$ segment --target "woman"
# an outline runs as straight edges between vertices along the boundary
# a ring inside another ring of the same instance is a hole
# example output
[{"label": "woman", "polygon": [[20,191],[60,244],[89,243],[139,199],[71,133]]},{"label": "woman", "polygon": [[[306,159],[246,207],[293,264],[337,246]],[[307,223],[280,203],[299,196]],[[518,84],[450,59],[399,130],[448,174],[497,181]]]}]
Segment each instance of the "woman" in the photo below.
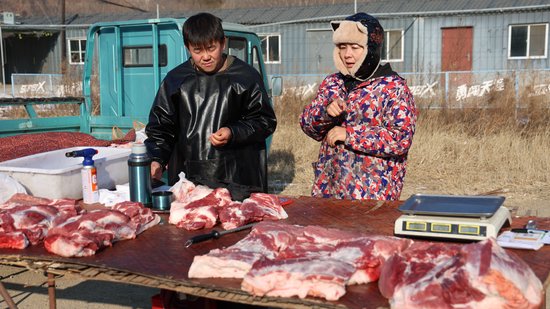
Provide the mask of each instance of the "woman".
[{"label": "woman", "polygon": [[332,197],[346,199],[364,199],[395,200],[399,199],[405,174],[407,155],[412,142],[417,114],[413,97],[404,79],[391,69],[389,64],[380,65],[380,61],[384,35],[384,30],[376,18],[364,13],[358,13],[338,22],[331,22],[335,47],[333,55],[336,68],[339,72],[326,77],[320,86],[316,98],[303,110],[300,123],[303,131],[312,138],[321,142],[318,160],[314,165],[315,177],[311,196],[319,197]]}]

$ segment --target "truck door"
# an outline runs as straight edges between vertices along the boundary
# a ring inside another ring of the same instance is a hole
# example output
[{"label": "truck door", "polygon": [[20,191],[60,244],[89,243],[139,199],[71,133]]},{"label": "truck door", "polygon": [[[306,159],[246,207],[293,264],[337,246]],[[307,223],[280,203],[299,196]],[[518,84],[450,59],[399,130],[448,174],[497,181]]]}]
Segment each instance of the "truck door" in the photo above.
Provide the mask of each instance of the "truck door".
[{"label": "truck door", "polygon": [[100,115],[92,116],[90,120],[91,133],[98,138],[111,139],[113,125],[124,131],[132,128],[135,121],[146,124],[151,105],[161,81],[171,69],[183,62],[186,53],[183,43],[180,27],[176,21],[155,22],[141,23],[116,24],[102,27],[98,39],[99,87]]},{"label": "truck door", "polygon": [[268,95],[270,92],[268,79],[261,56],[261,43],[258,37],[253,34],[243,32],[225,31],[227,40],[225,54],[232,55],[238,58],[252,66],[259,72],[263,79]]}]

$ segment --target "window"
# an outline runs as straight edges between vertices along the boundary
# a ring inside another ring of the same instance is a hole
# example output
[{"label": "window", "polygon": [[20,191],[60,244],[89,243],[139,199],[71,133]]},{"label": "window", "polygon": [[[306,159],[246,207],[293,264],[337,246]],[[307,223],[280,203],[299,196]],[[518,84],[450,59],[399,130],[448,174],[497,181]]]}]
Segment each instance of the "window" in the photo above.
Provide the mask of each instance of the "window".
[{"label": "window", "polygon": [[274,34],[270,34],[266,35],[259,35],[261,42],[261,47],[264,60],[265,63],[281,63],[280,56],[280,35]]},{"label": "window", "polygon": [[545,58],[547,57],[547,50],[548,24],[532,24],[528,25],[513,25],[509,26],[509,59],[522,59]]},{"label": "window", "polygon": [[68,41],[69,63],[72,64],[84,64],[86,45],[86,39],[69,39]]},{"label": "window", "polygon": [[[123,47],[123,67],[153,67],[153,49],[151,45],[147,46],[139,46]],[[159,45],[158,52],[159,53],[158,58],[159,66],[163,67],[167,65],[167,48],[165,44]]]},{"label": "window", "polygon": [[386,30],[385,33],[385,37],[383,43],[381,59],[388,62],[397,61],[403,61],[403,35],[404,35],[402,30]]},{"label": "window", "polygon": [[246,54],[247,48],[247,41],[245,38],[235,37],[227,37],[226,48],[225,53],[229,55],[232,55],[244,61],[245,62],[247,62],[247,52]]}]

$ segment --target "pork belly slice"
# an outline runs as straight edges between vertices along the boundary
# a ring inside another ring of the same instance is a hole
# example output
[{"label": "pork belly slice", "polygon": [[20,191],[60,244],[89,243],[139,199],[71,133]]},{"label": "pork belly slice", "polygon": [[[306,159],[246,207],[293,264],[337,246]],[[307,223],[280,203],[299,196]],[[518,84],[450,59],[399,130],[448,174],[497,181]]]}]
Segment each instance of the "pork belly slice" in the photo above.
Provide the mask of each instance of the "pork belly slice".
[{"label": "pork belly slice", "polygon": [[226,207],[219,210],[219,215],[222,226],[225,230],[236,228],[252,222],[256,222],[266,220],[279,220],[289,218],[286,212],[283,208],[277,196],[271,194],[261,193],[252,193],[249,198],[245,199],[242,203],[238,202],[232,202]]},{"label": "pork belly slice", "polygon": [[415,243],[408,249],[389,258],[382,268],[379,286],[381,293],[390,300],[391,308],[532,308],[539,308],[542,301],[542,284],[525,262],[511,252],[504,251],[492,238],[481,242],[464,245],[452,245],[441,243]]},{"label": "pork belly slice", "polygon": [[72,199],[52,199],[37,197],[30,195],[22,193],[16,193],[7,201],[3,204],[0,205],[0,209],[13,208],[11,207],[24,205],[31,206],[52,206],[56,208],[65,216],[73,216],[82,210],[77,206],[76,200]]},{"label": "pork belly slice", "polygon": [[224,250],[214,249],[205,255],[195,256],[188,273],[188,278],[243,278],[245,275],[251,268],[253,263],[263,257],[263,254],[258,252],[234,250]]},{"label": "pork belly slice", "polygon": [[230,198],[230,194],[228,190],[224,188],[218,188],[214,190],[204,186],[197,186],[190,194],[187,200],[174,202],[171,205],[169,223],[174,224],[179,228],[183,228],[189,230],[196,230],[204,228],[211,228],[217,223],[218,217],[218,208],[227,204]]},{"label": "pork belly slice", "polygon": [[[349,285],[358,284],[362,284],[378,280],[381,267],[388,257],[395,253],[400,252],[409,246],[412,241],[389,236],[364,236],[359,238],[344,239],[321,237],[317,238],[303,237],[298,237],[296,241],[283,250],[277,255],[277,259],[285,259],[302,257],[315,258],[330,258],[348,263],[354,266],[356,270],[348,282]],[[319,243],[309,242],[314,240],[323,241]],[[330,231],[333,236],[336,236],[335,230]],[[315,228],[319,232],[322,230]]]},{"label": "pork belly slice", "polygon": [[84,214],[69,218],[66,222],[50,229],[44,241],[46,250],[55,254],[67,257],[78,256],[91,256],[98,250],[104,247],[111,246],[113,242],[128,239],[132,239],[136,237],[136,225],[131,221],[129,217],[118,211],[114,210],[105,210],[95,210]]},{"label": "pork belly slice", "polygon": [[24,249],[30,244],[35,245],[42,241],[50,228],[65,221],[68,218],[77,214],[76,206],[75,205],[76,201],[71,199],[61,199],[53,200],[44,198],[40,198],[21,193],[17,193],[0,206],[0,236],[3,240],[1,246],[5,248]]},{"label": "pork belly slice", "polygon": [[115,204],[112,208],[113,210],[117,210],[128,216],[133,223],[136,227],[136,235],[140,234],[147,229],[159,223],[161,217],[153,213],[151,209],[144,207],[142,203],[136,202],[126,201],[119,203]]},{"label": "pork belly slice", "polygon": [[[200,272],[201,278],[210,277],[218,277],[229,272],[233,278],[240,278],[246,271],[252,267],[252,263],[262,257],[270,259],[283,260],[306,258],[313,260],[332,259],[341,261],[354,266],[355,270],[347,284],[360,284],[374,281],[378,279],[380,272],[380,267],[392,252],[399,252],[408,246],[412,241],[388,236],[367,236],[354,232],[348,232],[335,229],[329,229],[316,226],[301,226],[272,221],[264,221],[255,225],[247,236],[234,245],[222,250],[214,250],[204,256],[197,256],[193,262],[189,277],[197,276]],[[242,261],[236,260],[243,257],[252,257]],[[230,270],[233,266],[236,270]]]},{"label": "pork belly slice", "polygon": [[[112,239],[112,234],[108,234],[104,235],[110,240],[108,241],[103,240],[101,244],[93,238],[76,233],[70,236],[66,235],[55,234],[47,237],[45,243],[46,250],[57,255],[65,257],[77,257],[92,256],[101,248],[108,245]],[[103,243],[107,243],[104,246]]]},{"label": "pork belly slice", "polygon": [[278,245],[281,245],[280,240],[281,235],[267,234],[251,234],[230,247],[223,249],[215,249],[204,255],[195,256],[193,262],[190,267],[188,275],[189,278],[243,278],[255,262],[264,257],[275,258],[278,250]]},{"label": "pork belly slice", "polygon": [[18,242],[20,245],[24,243],[35,245],[42,241],[50,228],[66,220],[73,212],[62,212],[57,207],[49,205],[36,205],[18,204],[12,203],[9,208],[0,209],[0,234],[15,232],[21,232],[27,238],[26,242],[15,240],[21,236],[17,234],[14,236],[5,235],[6,239],[11,237],[15,237],[13,241]]},{"label": "pork belly slice", "polygon": [[310,296],[322,298],[332,301],[336,301],[346,293],[345,287],[355,270],[352,265],[344,262],[328,258],[322,259],[299,258],[297,259],[274,260],[266,259],[262,259],[255,263],[252,268],[243,279],[241,286],[242,289],[256,296],[268,296],[289,297],[296,296],[303,298]]}]

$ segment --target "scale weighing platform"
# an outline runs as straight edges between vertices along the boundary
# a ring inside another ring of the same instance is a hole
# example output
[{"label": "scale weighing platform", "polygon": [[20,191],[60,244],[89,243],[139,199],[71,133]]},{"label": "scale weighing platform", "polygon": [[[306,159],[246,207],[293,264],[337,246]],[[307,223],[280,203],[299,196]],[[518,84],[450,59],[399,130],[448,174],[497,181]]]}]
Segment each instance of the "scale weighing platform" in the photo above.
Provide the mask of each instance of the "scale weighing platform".
[{"label": "scale weighing platform", "polygon": [[507,221],[511,224],[511,216],[509,210],[502,206],[505,198],[498,196],[464,196],[415,194],[398,208],[403,214],[395,221],[394,233],[398,235],[468,240],[482,240],[492,237],[496,238],[500,229]]}]

